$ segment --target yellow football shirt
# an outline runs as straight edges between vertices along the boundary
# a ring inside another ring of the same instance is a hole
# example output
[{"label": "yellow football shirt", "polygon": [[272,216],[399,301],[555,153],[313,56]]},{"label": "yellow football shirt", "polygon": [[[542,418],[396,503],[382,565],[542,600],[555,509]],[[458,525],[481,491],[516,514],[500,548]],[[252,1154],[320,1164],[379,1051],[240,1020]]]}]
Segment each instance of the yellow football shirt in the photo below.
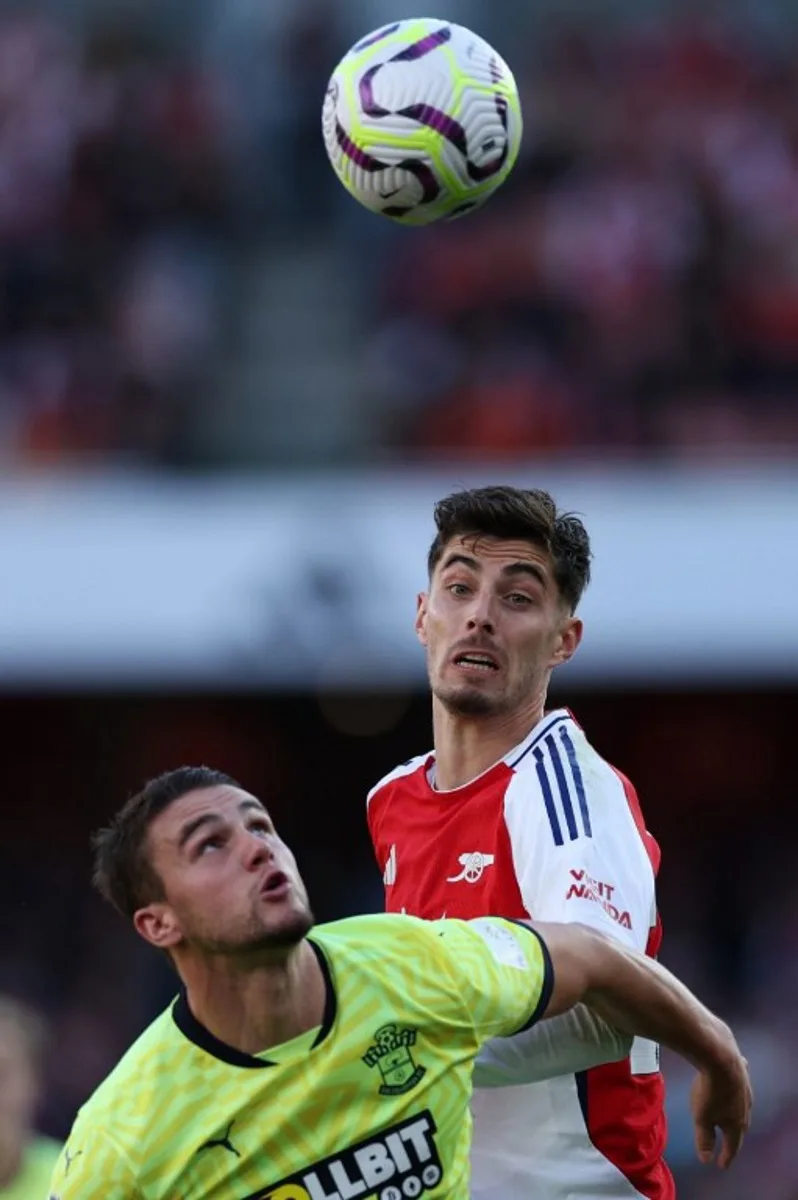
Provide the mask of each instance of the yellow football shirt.
[{"label": "yellow football shirt", "polygon": [[51,1192],[59,1200],[394,1200],[424,1198],[466,1200],[471,1127],[469,1109],[473,1060],[484,1040],[528,1027],[544,1009],[552,984],[551,960],[541,941],[532,931],[502,919],[426,922],[402,915],[376,914],[316,927],[309,937],[327,978],[327,1005],[321,1029],[254,1057],[221,1043],[194,1019],[182,996],[146,1030],[79,1113],[53,1178]]}]

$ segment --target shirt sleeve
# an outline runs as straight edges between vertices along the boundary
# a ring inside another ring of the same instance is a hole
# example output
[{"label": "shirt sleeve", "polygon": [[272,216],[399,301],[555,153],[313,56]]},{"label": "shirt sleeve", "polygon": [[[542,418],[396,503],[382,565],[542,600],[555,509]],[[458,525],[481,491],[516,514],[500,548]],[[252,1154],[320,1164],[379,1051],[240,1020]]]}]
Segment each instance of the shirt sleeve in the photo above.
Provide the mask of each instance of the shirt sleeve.
[{"label": "shirt sleeve", "polygon": [[50,1189],[50,1200],[140,1200],[141,1196],[133,1168],[128,1159],[104,1131],[85,1126],[79,1118],[55,1166]]},{"label": "shirt sleeve", "polygon": [[504,919],[487,917],[469,921],[443,920],[431,923],[429,927],[435,933],[441,966],[453,980],[468,1021],[480,1044],[495,1036],[508,1036],[531,1027],[545,1011],[552,992],[554,980],[551,958],[543,940],[529,928]]},{"label": "shirt sleeve", "polygon": [[525,907],[535,921],[581,922],[644,952],[651,928],[656,922],[655,877],[643,830],[638,829],[633,808],[638,803],[628,784],[575,734],[562,745],[552,737],[532,768],[516,774],[505,796],[505,820],[511,843],[515,871]]},{"label": "shirt sleeve", "polygon": [[628,1056],[633,1044],[633,1037],[611,1027],[584,1005],[578,1003],[569,1011],[537,1023],[532,1028],[513,1037],[495,1038],[482,1047],[474,1066],[473,1083],[480,1088],[530,1084],[562,1075],[572,1075],[605,1063],[618,1061]]}]

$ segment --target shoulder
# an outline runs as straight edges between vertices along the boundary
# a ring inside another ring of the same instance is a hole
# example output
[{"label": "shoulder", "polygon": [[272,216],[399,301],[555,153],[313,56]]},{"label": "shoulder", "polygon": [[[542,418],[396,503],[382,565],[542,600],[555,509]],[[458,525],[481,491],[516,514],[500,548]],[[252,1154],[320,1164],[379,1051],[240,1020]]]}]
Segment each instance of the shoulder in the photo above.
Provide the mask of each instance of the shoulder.
[{"label": "shoulder", "polygon": [[363,1000],[366,995],[390,997],[404,1008],[413,1007],[424,997],[440,997],[454,990],[448,952],[434,923],[405,914],[381,913],[350,918],[317,927],[309,936],[324,954],[336,985],[354,989]]},{"label": "shoulder", "polygon": [[509,820],[516,822],[536,820],[557,847],[578,840],[604,836],[611,831],[642,836],[645,832],[635,791],[630,782],[598,753],[570,713],[563,709],[549,715],[518,749],[508,764],[514,773],[504,797]]},{"label": "shoulder", "polygon": [[547,715],[530,734],[506,759],[515,781],[545,788],[545,780],[557,780],[562,777],[596,793],[616,789],[619,779],[618,774],[590,743],[585,733],[567,709],[561,709]]},{"label": "shoulder", "polygon": [[353,917],[315,927],[309,936],[325,953],[334,969],[346,971],[348,977],[362,971],[366,977],[375,974],[380,981],[397,972],[403,976],[425,974],[431,957],[442,954],[439,933],[435,923],[403,913],[378,913]]},{"label": "shoulder", "polygon": [[367,807],[382,792],[392,784],[411,776],[424,767],[429,760],[432,752],[428,752],[424,754],[415,756],[399,765],[380,779],[369,791],[367,797]]},{"label": "shoulder", "polygon": [[170,1006],[146,1028],[78,1112],[74,1128],[85,1133],[104,1133],[109,1127],[115,1130],[115,1140],[123,1151],[132,1152],[141,1139],[141,1116],[157,1107],[156,1101],[163,1096],[163,1078],[173,1078],[178,1063],[188,1045],[173,1022]]},{"label": "shoulder", "polygon": [[450,917],[430,922],[407,914],[378,913],[352,917],[318,926],[310,933],[310,938],[332,954],[353,952],[360,961],[365,961],[370,953],[384,966],[395,953],[404,965],[410,962],[422,963],[413,957],[419,953],[446,958],[453,953],[452,947],[467,945],[478,948],[492,947],[496,939],[507,938],[508,932],[523,941],[532,935],[528,927],[501,918],[485,917],[467,920]]},{"label": "shoulder", "polygon": [[334,953],[350,950],[362,955],[371,951],[381,958],[394,948],[406,949],[410,943],[432,941],[435,937],[430,923],[407,914],[389,913],[375,913],[350,917],[316,926],[309,935],[311,940]]}]

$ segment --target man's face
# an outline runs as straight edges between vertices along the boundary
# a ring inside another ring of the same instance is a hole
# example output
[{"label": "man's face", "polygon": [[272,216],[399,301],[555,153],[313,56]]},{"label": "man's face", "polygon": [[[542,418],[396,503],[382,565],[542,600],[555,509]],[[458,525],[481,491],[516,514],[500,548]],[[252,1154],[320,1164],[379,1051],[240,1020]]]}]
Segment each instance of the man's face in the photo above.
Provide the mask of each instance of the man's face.
[{"label": "man's face", "polygon": [[314,924],[307,895],[292,854],[278,836],[267,812],[256,798],[234,787],[219,786],[192,791],[173,803],[151,823],[148,842],[152,863],[162,882],[166,899],[147,905],[133,917],[137,928],[147,940],[164,949],[192,947],[208,954],[235,956],[272,951],[279,953],[299,942]]},{"label": "man's face", "polygon": [[509,715],[544,697],[550,669],[571,657],[581,639],[581,622],[569,615],[558,593],[548,552],[526,541],[467,535],[454,538],[447,544],[432,577],[429,593],[418,596],[416,630],[426,652],[432,694],[451,712],[474,716]]}]

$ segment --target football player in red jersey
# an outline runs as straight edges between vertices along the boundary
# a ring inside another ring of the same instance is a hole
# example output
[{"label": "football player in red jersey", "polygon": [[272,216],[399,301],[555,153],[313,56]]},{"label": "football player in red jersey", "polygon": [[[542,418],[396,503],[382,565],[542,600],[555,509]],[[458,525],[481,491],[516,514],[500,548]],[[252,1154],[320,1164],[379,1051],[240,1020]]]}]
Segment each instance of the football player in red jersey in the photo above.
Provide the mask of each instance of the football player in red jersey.
[{"label": "football player in red jersey", "polygon": [[[559,511],[547,492],[496,486],[455,493],[435,506],[437,532],[428,556],[429,588],[418,597],[416,631],[426,651],[433,706],[434,751],[410,760],[386,776],[369,794],[367,821],[386,887],[386,907],[431,919],[487,915],[584,923],[655,957],[662,934],[654,895],[660,848],[646,829],[633,785],[597,754],[568,710],[544,710],[552,670],[572,657],[582,638],[582,621],[574,614],[590,576],[590,539],[579,517]],[[667,1137],[658,1046],[642,1040],[629,1041],[579,1007],[523,1036],[493,1043],[480,1059],[475,1077],[472,1194],[475,1200],[578,1200],[673,1199],[675,1185],[663,1158]]]}]

